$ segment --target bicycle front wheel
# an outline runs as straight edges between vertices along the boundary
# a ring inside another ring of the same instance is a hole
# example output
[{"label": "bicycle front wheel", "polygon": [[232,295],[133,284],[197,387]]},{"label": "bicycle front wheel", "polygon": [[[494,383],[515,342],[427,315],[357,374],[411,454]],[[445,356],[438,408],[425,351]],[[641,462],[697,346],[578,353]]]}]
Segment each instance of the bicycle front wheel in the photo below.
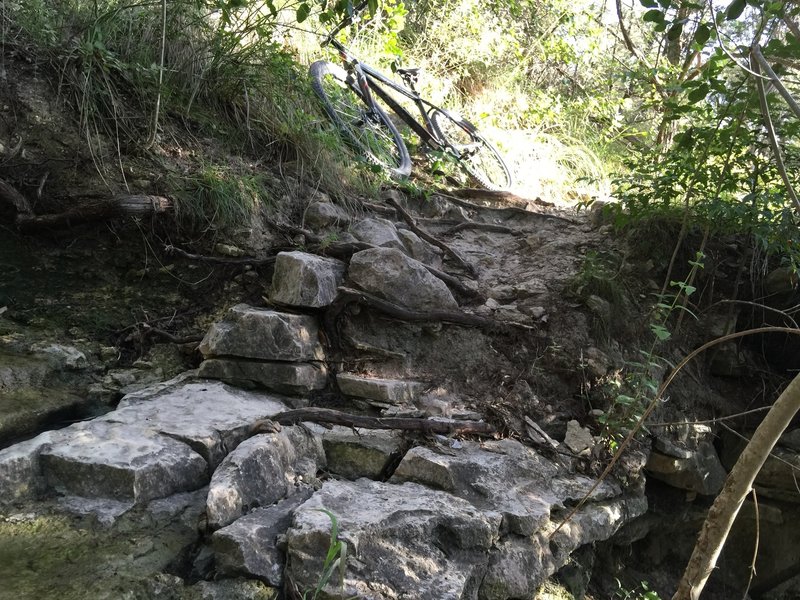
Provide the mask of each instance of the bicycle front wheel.
[{"label": "bicycle front wheel", "polygon": [[373,102],[367,102],[352,77],[342,68],[335,64],[325,61],[316,61],[309,67],[312,80],[312,88],[319,97],[328,116],[349,144],[360,154],[372,163],[385,168],[392,176],[405,177],[411,173],[411,162],[408,151],[399,132],[383,110]]},{"label": "bicycle front wheel", "polygon": [[510,171],[499,151],[487,140],[478,131],[470,122],[450,113],[445,110],[436,108],[430,114],[431,121],[438,137],[443,141],[446,148],[459,162],[463,169],[480,185],[486,189],[494,191],[503,191],[509,189],[514,182]]}]

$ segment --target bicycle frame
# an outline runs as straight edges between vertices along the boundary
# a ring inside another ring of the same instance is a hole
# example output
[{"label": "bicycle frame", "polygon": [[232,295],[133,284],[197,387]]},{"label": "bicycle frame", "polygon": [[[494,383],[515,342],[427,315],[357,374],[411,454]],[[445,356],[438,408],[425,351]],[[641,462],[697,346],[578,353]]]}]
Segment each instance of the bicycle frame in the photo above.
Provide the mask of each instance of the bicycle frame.
[{"label": "bicycle frame", "polygon": [[[332,30],[322,42],[322,46],[330,44],[337,50],[346,70],[355,76],[358,87],[368,104],[373,104],[372,91],[384,102],[419,136],[421,140],[438,150],[446,147],[446,143],[440,138],[429,117],[428,110],[443,110],[420,96],[413,87],[413,82],[409,79],[406,87],[390,79],[377,70],[362,62],[350,53],[345,46],[336,40],[334,36],[345,27],[352,22],[352,17],[347,17]],[[387,92],[378,85],[370,85],[370,80],[375,80],[380,82],[413,101],[422,117],[423,124]],[[366,8],[366,1],[354,9],[354,14]]]}]

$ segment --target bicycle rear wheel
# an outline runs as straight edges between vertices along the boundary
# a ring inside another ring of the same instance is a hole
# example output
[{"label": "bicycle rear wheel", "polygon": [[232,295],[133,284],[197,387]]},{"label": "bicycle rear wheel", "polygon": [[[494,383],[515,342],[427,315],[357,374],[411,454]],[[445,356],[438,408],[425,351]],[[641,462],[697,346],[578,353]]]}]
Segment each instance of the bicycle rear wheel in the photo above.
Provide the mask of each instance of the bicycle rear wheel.
[{"label": "bicycle rear wheel", "polygon": [[402,177],[409,176],[411,169],[411,162],[408,151],[397,129],[382,109],[373,102],[368,103],[352,78],[344,69],[335,64],[325,61],[317,61],[310,66],[310,73],[312,80],[312,88],[319,97],[328,116],[349,144],[360,154],[371,162],[384,168],[393,176]]},{"label": "bicycle rear wheel", "polygon": [[445,147],[459,162],[464,170],[485,189],[496,191],[504,191],[511,187],[513,180],[511,173],[500,153],[489,141],[485,139],[471,123],[442,109],[436,108],[430,114],[431,121],[438,137],[445,142]]}]

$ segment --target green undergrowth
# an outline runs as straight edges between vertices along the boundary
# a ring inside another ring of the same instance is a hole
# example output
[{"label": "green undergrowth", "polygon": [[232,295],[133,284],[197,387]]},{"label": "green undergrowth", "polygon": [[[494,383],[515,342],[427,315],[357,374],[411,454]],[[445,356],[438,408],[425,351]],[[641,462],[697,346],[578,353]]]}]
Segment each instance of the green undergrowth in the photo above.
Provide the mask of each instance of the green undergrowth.
[{"label": "green undergrowth", "polygon": [[[372,171],[360,167],[324,118],[303,67],[277,27],[285,11],[272,12],[270,3],[237,4],[214,0],[169,2],[163,23],[160,2],[141,3],[124,0],[70,1],[55,4],[33,0],[7,4],[3,22],[6,44],[25,49],[46,70],[60,98],[76,109],[80,129],[97,171],[106,182],[126,184],[124,167],[127,159],[147,152],[166,163],[177,163],[168,182],[177,188],[179,221],[186,226],[245,224],[256,203],[275,200],[263,184],[266,172],[281,174],[284,164],[292,164],[293,173],[335,197],[374,193],[379,182]],[[242,164],[230,168],[228,156],[243,156]],[[162,45],[164,52],[164,69],[160,69]]]}]

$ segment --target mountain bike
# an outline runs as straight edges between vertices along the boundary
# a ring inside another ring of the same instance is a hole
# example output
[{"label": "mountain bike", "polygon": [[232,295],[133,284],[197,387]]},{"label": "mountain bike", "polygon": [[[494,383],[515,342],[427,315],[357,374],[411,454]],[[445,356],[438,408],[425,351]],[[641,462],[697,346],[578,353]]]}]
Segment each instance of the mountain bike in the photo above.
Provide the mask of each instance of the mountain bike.
[{"label": "mountain bike", "polygon": [[[331,45],[337,50],[342,61],[342,66],[326,61],[316,61],[310,67],[312,87],[321,100],[327,115],[349,144],[368,161],[385,169],[395,177],[407,177],[411,171],[411,159],[403,138],[392,120],[378,101],[389,107],[420,139],[427,147],[451,156],[481,186],[490,190],[507,190],[513,183],[511,173],[498,150],[467,120],[422,98],[415,89],[420,68],[398,68],[397,72],[404,84],[397,83],[355,57],[334,37],[353,22],[354,17],[366,8],[368,2],[362,2],[323,38],[321,46]],[[410,100],[419,112],[419,117],[415,117],[390,94],[386,87]]]}]

